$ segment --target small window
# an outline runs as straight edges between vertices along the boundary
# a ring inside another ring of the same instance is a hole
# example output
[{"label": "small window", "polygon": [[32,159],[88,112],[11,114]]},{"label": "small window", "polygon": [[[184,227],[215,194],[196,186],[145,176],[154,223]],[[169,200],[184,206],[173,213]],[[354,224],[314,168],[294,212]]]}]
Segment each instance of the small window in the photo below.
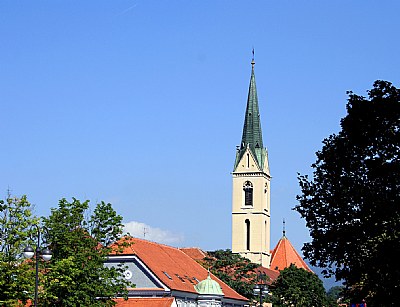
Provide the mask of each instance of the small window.
[{"label": "small window", "polygon": [[244,193],[244,202],[245,206],[253,206],[253,186],[251,182],[250,181],[246,181],[243,187]]},{"label": "small window", "polygon": [[184,283],[185,283],[185,280],[178,274],[174,274]]},{"label": "small window", "polygon": [[189,276],[185,275],[184,276],[190,283],[195,284]]}]

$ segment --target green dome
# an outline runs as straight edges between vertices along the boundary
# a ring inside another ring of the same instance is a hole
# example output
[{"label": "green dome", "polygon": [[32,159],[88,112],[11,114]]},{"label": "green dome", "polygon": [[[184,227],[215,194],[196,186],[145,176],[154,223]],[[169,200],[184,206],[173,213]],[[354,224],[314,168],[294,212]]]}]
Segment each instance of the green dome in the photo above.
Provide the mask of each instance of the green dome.
[{"label": "green dome", "polygon": [[216,281],[211,279],[210,274],[209,274],[207,278],[196,285],[194,286],[196,291],[200,294],[207,295],[224,295],[221,286]]}]

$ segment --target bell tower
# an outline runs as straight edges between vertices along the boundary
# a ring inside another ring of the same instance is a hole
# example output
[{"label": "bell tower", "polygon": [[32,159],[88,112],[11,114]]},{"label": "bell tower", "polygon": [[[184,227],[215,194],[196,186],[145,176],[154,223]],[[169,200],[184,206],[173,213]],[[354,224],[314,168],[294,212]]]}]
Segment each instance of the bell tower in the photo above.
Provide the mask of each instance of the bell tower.
[{"label": "bell tower", "polygon": [[238,253],[255,263],[260,264],[266,268],[270,268],[270,175],[267,151],[263,144],[260,118],[256,86],[254,68],[254,52],[253,50],[252,68],[247,103],[241,145],[237,147],[236,156],[233,173],[232,218],[232,253]]}]

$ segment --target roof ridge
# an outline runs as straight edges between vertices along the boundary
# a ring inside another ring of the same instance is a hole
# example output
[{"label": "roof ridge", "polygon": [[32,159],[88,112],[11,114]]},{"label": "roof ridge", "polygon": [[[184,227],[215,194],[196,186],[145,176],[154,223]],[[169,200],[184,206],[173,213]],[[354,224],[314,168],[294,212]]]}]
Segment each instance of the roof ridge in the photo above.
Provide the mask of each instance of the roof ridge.
[{"label": "roof ridge", "polygon": [[303,265],[304,267],[305,265],[306,269],[310,270],[311,272],[311,269],[309,267],[300,255],[296,250],[293,245],[292,245],[290,241],[289,240],[289,245],[293,250],[295,254]]},{"label": "roof ridge", "polygon": [[164,246],[170,248],[179,249],[179,248],[169,245],[163,243],[159,243],[155,241],[143,239],[142,238],[132,237],[132,240],[138,240],[146,243],[158,245]]},{"label": "roof ridge", "polygon": [[204,258],[208,256],[208,255],[207,251],[205,251],[202,249],[198,247],[183,247],[178,249],[182,250],[185,253],[190,257],[196,260],[194,255],[192,254],[197,252]]}]

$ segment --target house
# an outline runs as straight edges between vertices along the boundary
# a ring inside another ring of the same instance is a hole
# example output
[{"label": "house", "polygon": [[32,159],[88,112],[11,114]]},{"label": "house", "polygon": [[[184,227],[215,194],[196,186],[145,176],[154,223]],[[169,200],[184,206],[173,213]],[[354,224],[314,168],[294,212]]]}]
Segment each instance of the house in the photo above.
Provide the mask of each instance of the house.
[{"label": "house", "polygon": [[117,266],[122,263],[126,268],[123,276],[137,286],[128,289],[128,301],[121,298],[116,298],[117,306],[122,307],[145,306],[185,306],[189,307],[206,306],[249,306],[248,299],[239,294],[204,268],[193,259],[180,249],[165,245],[137,238],[131,238],[129,242],[130,246],[124,247],[121,253],[110,255],[105,265],[108,266]]}]

